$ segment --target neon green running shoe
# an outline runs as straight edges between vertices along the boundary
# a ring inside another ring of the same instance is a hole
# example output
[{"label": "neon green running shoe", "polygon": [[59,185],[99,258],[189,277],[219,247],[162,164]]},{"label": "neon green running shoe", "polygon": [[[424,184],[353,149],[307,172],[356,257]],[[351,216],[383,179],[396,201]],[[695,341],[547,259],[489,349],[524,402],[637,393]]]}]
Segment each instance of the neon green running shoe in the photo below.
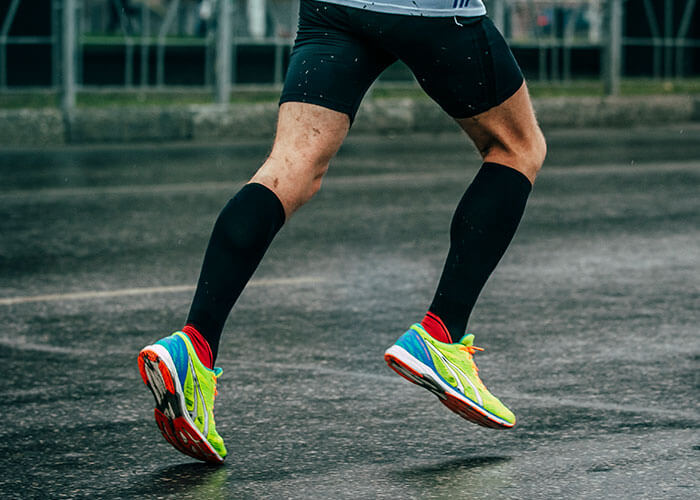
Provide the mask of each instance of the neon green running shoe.
[{"label": "neon green running shoe", "polygon": [[473,345],[474,334],[465,335],[459,343],[449,344],[440,342],[431,337],[420,324],[414,324],[398,341],[385,352],[384,359],[394,371],[411,382],[423,387],[435,394],[445,406],[462,417],[485,427],[498,428],[512,428],[516,421],[514,414],[489,392],[479,377],[478,369],[473,359],[474,352],[484,350]]},{"label": "neon green running shoe", "polygon": [[138,357],[139,371],[144,382],[154,395],[156,407],[154,411],[156,422],[166,440],[181,452],[203,461],[214,463],[222,463],[227,453],[223,440],[216,430],[213,410],[217,381],[222,373],[221,368],[208,369],[200,361],[188,336],[179,331],[142,349]]}]

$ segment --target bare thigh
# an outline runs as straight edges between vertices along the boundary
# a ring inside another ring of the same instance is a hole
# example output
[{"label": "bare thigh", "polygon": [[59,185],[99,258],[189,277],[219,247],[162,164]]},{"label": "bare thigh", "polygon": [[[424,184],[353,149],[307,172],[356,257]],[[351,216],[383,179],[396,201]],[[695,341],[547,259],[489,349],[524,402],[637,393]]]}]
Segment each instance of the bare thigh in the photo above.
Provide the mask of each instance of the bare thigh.
[{"label": "bare thigh", "polygon": [[502,164],[520,171],[533,183],[546,155],[546,145],[544,137],[537,123],[527,88],[524,82],[519,90],[504,102],[499,105],[473,117],[456,120],[472,140],[482,155],[484,161]]},{"label": "bare thigh", "polygon": [[350,120],[347,114],[332,110],[315,104],[295,102],[286,102],[280,105],[276,136],[270,155],[250,181],[263,184],[274,192],[283,204],[287,219],[320,189],[322,178],[326,172],[330,161],[340,147],[349,130]]}]

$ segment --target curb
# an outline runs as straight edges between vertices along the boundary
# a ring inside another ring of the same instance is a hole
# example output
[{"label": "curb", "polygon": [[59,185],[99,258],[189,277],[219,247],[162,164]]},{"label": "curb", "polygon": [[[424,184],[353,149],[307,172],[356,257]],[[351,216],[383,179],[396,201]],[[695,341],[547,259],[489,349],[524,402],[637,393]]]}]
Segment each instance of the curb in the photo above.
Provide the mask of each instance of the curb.
[{"label": "curb", "polygon": [[[42,109],[0,110],[0,146],[36,147],[78,144],[189,141],[194,142],[213,142],[244,138],[272,138],[275,128],[277,105],[273,103],[239,104],[223,107],[215,105],[196,105],[180,107],[112,108],[101,109],[79,108],[71,117],[65,117],[57,109]],[[700,121],[700,95],[595,98],[596,97],[534,99],[534,106],[542,129],[600,127],[620,128]],[[454,131],[459,128],[436,104],[427,99],[368,99],[362,105],[352,129],[352,134],[372,134],[380,135],[401,133]]]}]

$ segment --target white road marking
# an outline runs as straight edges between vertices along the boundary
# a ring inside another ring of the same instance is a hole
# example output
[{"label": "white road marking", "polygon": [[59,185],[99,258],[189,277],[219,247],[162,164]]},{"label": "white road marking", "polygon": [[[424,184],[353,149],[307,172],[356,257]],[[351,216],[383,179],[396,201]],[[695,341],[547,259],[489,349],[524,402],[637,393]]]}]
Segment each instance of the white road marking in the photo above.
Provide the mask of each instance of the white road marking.
[{"label": "white road marking", "polygon": [[[9,305],[40,302],[63,301],[103,298],[110,298],[126,296],[191,292],[195,290],[195,286],[191,285],[178,285],[176,286],[169,286],[121,289],[113,290],[87,291],[58,294],[48,294],[44,295],[12,297],[0,298],[0,305]],[[324,278],[309,276],[304,277],[267,279],[260,279],[251,281],[247,286],[277,286],[310,284],[323,282]]]}]

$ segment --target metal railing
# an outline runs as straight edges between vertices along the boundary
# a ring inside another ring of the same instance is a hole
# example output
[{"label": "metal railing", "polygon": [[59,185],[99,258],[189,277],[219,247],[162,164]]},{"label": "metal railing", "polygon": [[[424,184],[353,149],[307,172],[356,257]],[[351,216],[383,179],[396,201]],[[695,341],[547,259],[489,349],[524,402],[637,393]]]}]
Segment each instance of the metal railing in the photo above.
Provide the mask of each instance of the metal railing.
[{"label": "metal railing", "polygon": [[[175,65],[168,66],[168,52],[176,49],[195,48],[204,52],[203,73],[196,86],[211,91],[218,103],[227,104],[232,90],[240,86],[238,57],[241,47],[261,46],[273,49],[272,84],[282,83],[285,63],[295,35],[298,0],[51,0],[51,32],[38,35],[13,35],[12,29],[24,0],[11,0],[0,22],[0,92],[7,92],[17,87],[10,84],[8,76],[8,47],[16,48],[23,44],[42,44],[50,47],[51,83],[43,87],[61,91],[62,107],[70,112],[75,105],[77,91],[90,88],[85,75],[86,60],[96,49],[115,48],[122,59],[123,76],[117,87],[121,89],[157,90],[169,87],[168,75]],[[632,47],[652,47],[652,77],[667,78],[683,76],[689,49],[700,49],[700,40],[688,37],[696,15],[696,0],[486,0],[491,17],[507,38],[513,50],[537,55],[534,78],[542,81],[566,82],[572,79],[572,55],[581,50],[588,50],[600,55],[597,70],[608,94],[618,94],[623,73],[625,49]],[[632,1],[643,11],[648,34],[627,36],[623,32],[625,13]]]}]

